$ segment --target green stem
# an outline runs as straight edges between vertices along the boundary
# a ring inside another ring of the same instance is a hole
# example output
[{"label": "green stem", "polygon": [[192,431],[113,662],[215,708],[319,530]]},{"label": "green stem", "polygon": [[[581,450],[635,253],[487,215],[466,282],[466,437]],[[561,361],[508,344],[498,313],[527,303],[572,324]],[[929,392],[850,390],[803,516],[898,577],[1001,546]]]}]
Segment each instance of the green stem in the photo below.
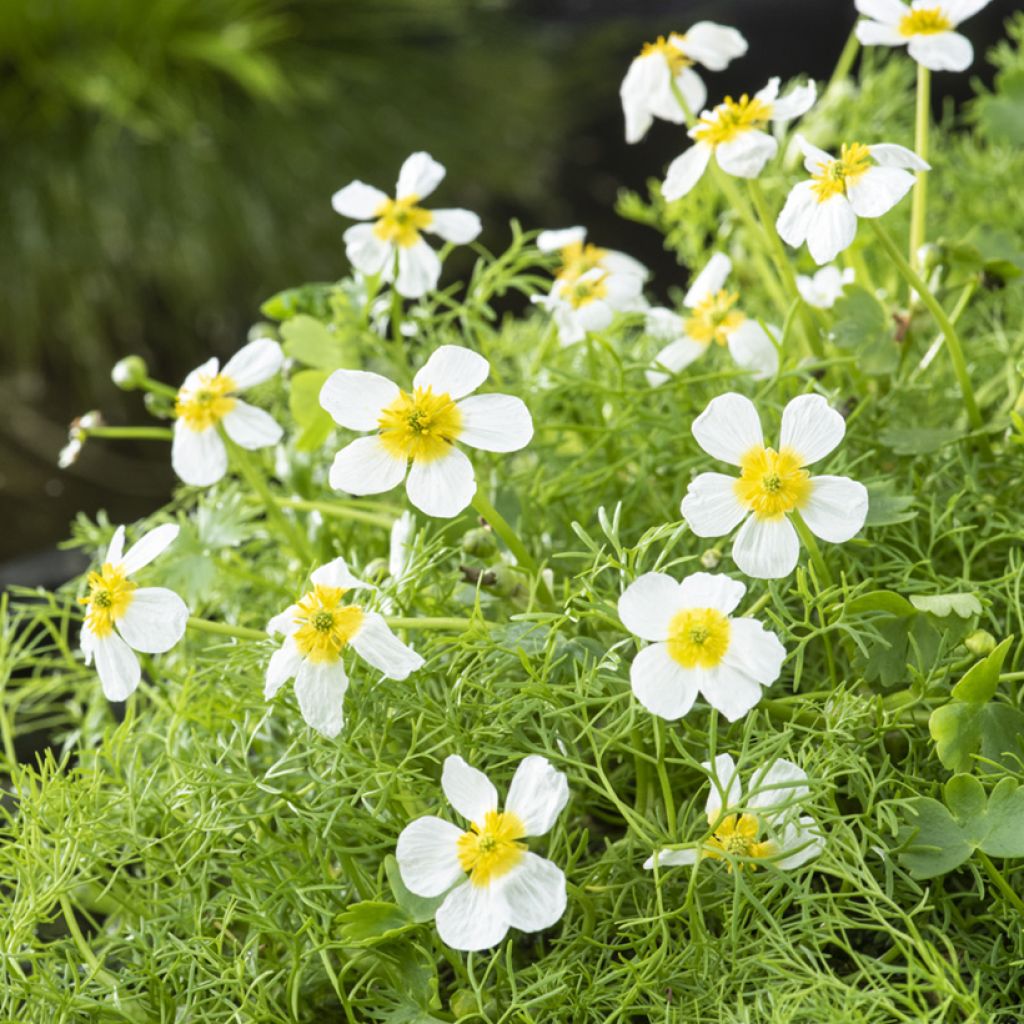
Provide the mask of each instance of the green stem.
[{"label": "green stem", "polygon": [[395,518],[344,505],[339,503],[275,497],[274,502],[281,507],[293,509],[298,511],[317,512],[323,515],[331,517],[350,520],[390,529],[394,522]]},{"label": "green stem", "polygon": [[164,383],[145,376],[138,382],[137,388],[143,390],[148,391],[152,393],[176,399],[178,395],[178,389]]},{"label": "green stem", "polygon": [[[980,276],[974,276],[964,287],[948,317],[951,324],[956,325],[982,282]],[[944,337],[940,334],[923,356],[917,366],[910,374],[910,380],[913,381],[922,372],[927,369],[942,343]],[[904,351],[901,355],[901,362],[905,360],[909,351],[909,345],[904,345]]]},{"label": "green stem", "polygon": [[159,440],[171,441],[173,437],[172,430],[160,427],[134,426],[129,427],[103,427],[81,428],[81,433],[89,438],[124,439]]},{"label": "green stem", "polygon": [[270,639],[269,634],[265,631],[218,622],[192,616],[187,621],[187,628],[216,635],[231,637],[238,639],[260,641]]},{"label": "green stem", "polygon": [[696,117],[679,88],[674,78],[670,77],[669,82],[671,90],[676,101],[684,115],[685,121],[688,127],[692,127],[696,122]]},{"label": "green stem", "polygon": [[[912,289],[916,291],[931,314],[943,335],[962,394],[963,400],[972,429],[982,432],[984,425],[974,394],[958,334],[942,307],[932,294],[925,283],[904,258],[892,238],[876,219],[868,219],[868,223],[898,271]],[[987,451],[988,445],[987,440],[982,436],[982,444]]]},{"label": "green stem", "polygon": [[830,587],[834,585],[834,579],[824,559],[819,546],[815,537],[806,524],[798,510],[794,508],[790,514],[792,522],[796,529],[802,543],[807,550],[812,563],[818,576],[820,585]]},{"label": "green stem", "polygon": [[676,814],[675,801],[668,776],[664,758],[665,746],[664,721],[656,716],[654,720],[657,764],[657,771],[661,787],[666,814],[669,838],[674,839],[676,832]]},{"label": "green stem", "polygon": [[838,85],[848,77],[853,64],[859,51],[859,41],[856,35],[856,27],[850,33],[837,61],[834,71],[825,89],[822,93],[818,104],[822,103]]},{"label": "green stem", "polygon": [[995,886],[1020,915],[1024,915],[1024,903],[1005,879],[987,854],[978,848],[976,853],[983,867]]},{"label": "green stem", "polygon": [[[917,67],[916,109],[915,126],[915,152],[924,161],[928,161],[928,151],[930,111],[930,69],[919,63]],[[927,203],[927,171],[917,171],[912,200],[909,252],[909,263],[913,266],[917,265],[919,251],[925,240],[925,227]]]}]

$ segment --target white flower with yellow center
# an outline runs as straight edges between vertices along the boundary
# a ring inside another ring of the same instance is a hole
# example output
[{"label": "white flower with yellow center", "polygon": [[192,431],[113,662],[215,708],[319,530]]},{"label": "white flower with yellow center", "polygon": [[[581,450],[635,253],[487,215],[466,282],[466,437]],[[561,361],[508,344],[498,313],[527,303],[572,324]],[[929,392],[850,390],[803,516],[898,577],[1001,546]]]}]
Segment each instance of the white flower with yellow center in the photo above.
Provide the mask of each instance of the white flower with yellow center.
[{"label": "white flower with yellow center", "polygon": [[618,602],[619,617],[630,633],[652,642],[634,658],[630,674],[633,693],[649,712],[671,721],[687,715],[699,693],[731,722],[743,717],[760,699],[763,688],[778,679],[786,653],[778,637],[754,619],[730,617],[746,591],[744,584],[721,575],[698,572],[678,582],[666,573],[652,572],[641,576],[624,591]]},{"label": "white flower with yellow center", "polygon": [[695,143],[670,164],[662,189],[663,197],[670,202],[686,195],[700,180],[713,154],[724,172],[742,178],[756,178],[778,149],[777,140],[764,130],[773,124],[780,124],[799,117],[809,110],[817,97],[814,82],[797,86],[784,97],[778,98],[780,78],[773,77],[766,86],[752,97],[744,93],[738,101],[728,97],[711,111],[704,110],[697,123],[687,132]]},{"label": "white flower with yellow center", "polygon": [[[778,369],[778,351],[771,335],[755,320],[749,318],[738,308],[739,292],[725,290],[724,284],[731,270],[731,262],[725,254],[716,252],[693,282],[683,301],[688,310],[686,317],[663,308],[651,309],[646,315],[646,331],[661,340],[670,342],[655,356],[657,366],[674,374],[685,368],[707,351],[713,343],[727,348],[740,368],[752,371],[756,380],[772,376]],[[670,375],[661,369],[651,369],[645,374],[652,387],[668,381]],[[777,339],[781,334],[777,327],[771,326],[771,333]]]},{"label": "white flower with yellow center", "polygon": [[702,537],[724,536],[742,523],[731,550],[735,564],[746,575],[757,578],[779,578],[789,575],[798,563],[799,539],[788,515],[797,511],[812,534],[826,541],[839,544],[850,539],[864,526],[868,508],[868,490],[859,482],[840,476],[811,476],[805,467],[822,459],[837,447],[845,433],[845,419],[819,395],[802,395],[790,401],[783,411],[779,450],[765,446],[758,413],[750,400],[734,392],[715,397],[693,423],[692,433],[703,451],[742,470],[738,478],[712,472],[700,474],[690,483],[680,511],[695,535]]},{"label": "white flower with yellow center", "polygon": [[178,525],[164,524],[143,535],[128,551],[124,552],[125,530],[122,525],[117,528],[100,569],[87,576],[88,594],[79,600],[86,608],[80,643],[87,665],[95,663],[105,696],[112,701],[124,701],[139,686],[141,667],[134,652],[164,653],[183,637],[190,612],[184,602],[174,591],[160,587],[139,587],[129,577],[158,557],[178,537]]},{"label": "white flower with yellow center", "polygon": [[287,680],[294,677],[295,693],[304,719],[308,725],[328,738],[336,737],[343,724],[343,699],[349,683],[342,658],[349,646],[365,661],[391,679],[402,680],[423,665],[423,658],[395,637],[383,618],[363,604],[346,602],[345,597],[351,589],[373,589],[352,575],[342,557],[315,570],[310,578],[314,587],[297,602],[268,622],[267,632],[285,635],[285,641],[270,659],[265,678],[265,699],[271,700]]},{"label": "white flower with yellow center", "polygon": [[485,380],[490,370],[486,358],[461,346],[439,346],[414,377],[411,393],[372,371],[336,370],[326,381],[320,393],[320,404],[340,425],[354,431],[374,431],[373,435],[355,440],[336,455],[328,477],[333,488],[357,495],[380,494],[402,483],[408,467],[407,493],[412,504],[428,515],[447,519],[460,513],[471,501],[477,488],[471,463],[455,442],[485,451],[510,452],[523,448],[532,438],[533,428],[530,412],[519,398],[502,394],[471,395]]},{"label": "white flower with yellow center", "polygon": [[602,331],[611,325],[617,313],[637,311],[645,306],[642,294],[643,278],[634,274],[612,273],[600,267],[595,267],[574,278],[556,279],[549,295],[533,297],[533,301],[549,310],[557,327],[560,345],[566,346],[583,340],[588,333]]},{"label": "white flower with yellow center", "polygon": [[868,19],[858,22],[856,30],[857,38],[863,45],[906,46],[911,57],[918,63],[934,71],[963,71],[973,62],[973,48],[970,40],[954,30],[964,21],[988,5],[992,0],[915,0],[910,6],[897,0],[856,0],[857,11]]},{"label": "white flower with yellow center", "polygon": [[852,243],[856,235],[858,218],[875,218],[883,215],[896,205],[913,186],[915,178],[909,171],[927,171],[930,166],[910,150],[895,144],[879,144],[868,146],[858,143],[843,144],[838,159],[812,145],[800,135],[795,138],[804,155],[804,165],[812,178],[794,185],[776,222],[778,234],[795,249],[806,241],[811,255],[819,265],[829,263]]},{"label": "white flower with yellow center", "polygon": [[209,486],[220,480],[227,470],[228,458],[226,449],[218,428],[222,426],[228,437],[242,448],[253,450],[275,445],[283,434],[282,428],[270,414],[237,398],[239,393],[267,380],[279,371],[283,362],[283,354],[279,343],[264,337],[249,343],[233,356],[220,371],[217,358],[211,359],[188,375],[177,393],[172,448],[172,468],[185,483],[196,486]]},{"label": "white flower with yellow center", "polygon": [[630,275],[645,281],[649,275],[648,269],[638,261],[624,253],[599,247],[586,242],[586,228],[578,225],[570,228],[540,231],[536,245],[543,253],[558,252],[562,262],[555,275],[555,284],[575,281],[590,271],[601,270],[611,275]]},{"label": "white flower with yellow center", "polygon": [[534,754],[523,759],[517,767],[503,811],[499,811],[497,790],[485,775],[454,754],[445,759],[441,780],[443,792],[456,812],[470,823],[466,830],[436,816],[424,816],[407,825],[398,838],[396,856],[403,882],[412,893],[428,899],[447,894],[434,915],[439,936],[449,947],[466,951],[487,949],[501,942],[511,926],[527,933],[549,928],[561,918],[566,906],[566,884],[563,872],[555,864],[529,851],[525,839],[548,833],[568,801],[569,791],[565,774],[555,769],[546,758]]},{"label": "white flower with yellow center", "polygon": [[748,49],[746,40],[736,29],[706,21],[695,23],[685,34],[673,33],[644,45],[639,55],[633,60],[620,88],[620,94],[625,120],[625,135],[627,143],[636,143],[645,136],[655,117],[678,125],[684,122],[685,114],[677,99],[673,87],[681,94],[689,110],[695,112],[704,106],[707,96],[703,81],[693,69],[695,63],[714,71],[724,70],[732,60],[744,55]]},{"label": "white flower with yellow center", "polygon": [[731,871],[734,865],[755,869],[762,864],[786,870],[798,868],[820,854],[824,847],[824,840],[813,816],[799,816],[799,806],[809,795],[806,773],[797,765],[785,759],[777,759],[771,766],[756,773],[752,780],[750,792],[744,800],[742,785],[731,755],[723,754],[716,757],[713,764],[704,761],[703,767],[710,777],[711,787],[705,810],[711,834],[699,849],[663,850],[645,861],[644,868],[652,869],[657,859],[658,867],[692,865],[699,859],[727,859]]},{"label": "white flower with yellow center", "polygon": [[853,268],[846,268],[841,271],[837,266],[829,265],[818,270],[813,276],[797,275],[796,282],[799,293],[808,305],[823,309],[830,309],[841,296],[846,285],[854,282],[855,275]]},{"label": "white flower with yellow center", "polygon": [[392,281],[399,294],[410,299],[419,298],[436,287],[441,269],[440,258],[421,235],[428,232],[454,244],[465,244],[474,240],[481,231],[480,219],[475,213],[462,209],[427,210],[419,204],[436,189],[445,176],[445,168],[426,152],[417,152],[408,157],[401,167],[394,199],[376,188],[359,181],[352,182],[332,195],[332,207],[342,216],[369,222],[351,226],[344,234],[348,259],[357,270],[368,275],[380,275],[384,281]]}]

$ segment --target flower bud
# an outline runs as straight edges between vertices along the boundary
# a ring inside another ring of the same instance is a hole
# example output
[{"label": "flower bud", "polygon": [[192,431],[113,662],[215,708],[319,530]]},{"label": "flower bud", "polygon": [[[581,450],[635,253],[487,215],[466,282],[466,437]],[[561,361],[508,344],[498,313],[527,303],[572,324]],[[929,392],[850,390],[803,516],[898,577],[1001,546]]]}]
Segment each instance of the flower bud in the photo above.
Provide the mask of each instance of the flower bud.
[{"label": "flower bud", "polygon": [[263,338],[268,338],[274,340],[278,340],[278,331],[276,325],[266,321],[260,321],[253,324],[249,329],[247,333],[247,339],[249,343]]},{"label": "flower bud", "polygon": [[710,570],[716,568],[719,564],[721,560],[722,554],[720,549],[716,547],[712,547],[703,552],[700,558],[701,565],[706,569]]},{"label": "flower bud", "polygon": [[469,530],[462,539],[462,550],[468,555],[483,559],[487,558],[495,554],[497,550],[497,544],[492,531],[484,526]]},{"label": "flower bud", "polygon": [[919,248],[916,255],[919,266],[928,274],[944,262],[944,253],[942,247],[933,243],[926,243]]},{"label": "flower bud", "polygon": [[377,583],[381,582],[389,576],[389,567],[388,560],[383,558],[376,558],[367,564],[364,571],[364,575],[367,581]]},{"label": "flower bud", "polygon": [[139,355],[131,355],[119,360],[112,369],[111,378],[115,385],[121,389],[127,391],[138,389],[148,376],[148,368],[146,363]]},{"label": "flower bud", "polygon": [[986,630],[982,629],[978,629],[967,637],[964,641],[964,645],[968,651],[976,656],[981,657],[986,656],[992,652],[996,646],[996,640],[994,636]]}]

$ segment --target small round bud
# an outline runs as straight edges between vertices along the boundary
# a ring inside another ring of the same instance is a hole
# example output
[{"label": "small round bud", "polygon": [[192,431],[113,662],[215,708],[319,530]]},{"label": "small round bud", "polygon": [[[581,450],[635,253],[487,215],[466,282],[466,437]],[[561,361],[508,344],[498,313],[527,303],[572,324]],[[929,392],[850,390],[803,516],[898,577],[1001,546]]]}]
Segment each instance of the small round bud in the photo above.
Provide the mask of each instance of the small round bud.
[{"label": "small round bud", "polygon": [[713,546],[702,553],[700,560],[702,567],[709,570],[717,567],[721,560],[722,554],[719,548]]},{"label": "small round bud", "polygon": [[263,338],[268,338],[272,340],[278,340],[278,333],[276,325],[266,321],[260,321],[253,324],[249,329],[247,333],[247,339],[249,343]]},{"label": "small round bud", "polygon": [[462,539],[462,550],[468,555],[483,559],[491,556],[497,552],[497,544],[492,531],[484,526],[469,530]]},{"label": "small round bud", "polygon": [[494,582],[488,588],[491,592],[504,597],[512,597],[521,592],[524,584],[524,579],[520,571],[508,565],[498,564],[490,569],[489,573],[493,576]]},{"label": "small round bud", "polygon": [[364,575],[367,581],[378,583],[387,578],[389,574],[389,567],[388,560],[383,558],[376,558],[367,564],[364,570]]},{"label": "small round bud", "polygon": [[115,385],[121,389],[127,391],[138,389],[148,376],[148,368],[146,363],[139,355],[132,355],[119,360],[112,369],[111,378]]},{"label": "small round bud", "polygon": [[976,656],[981,657],[986,656],[992,652],[996,646],[996,639],[991,633],[983,629],[978,629],[967,637],[964,641],[964,645],[968,651]]},{"label": "small round bud", "polygon": [[942,247],[933,243],[926,243],[919,248],[916,255],[919,266],[924,269],[925,272],[930,273],[944,262],[944,255]]}]

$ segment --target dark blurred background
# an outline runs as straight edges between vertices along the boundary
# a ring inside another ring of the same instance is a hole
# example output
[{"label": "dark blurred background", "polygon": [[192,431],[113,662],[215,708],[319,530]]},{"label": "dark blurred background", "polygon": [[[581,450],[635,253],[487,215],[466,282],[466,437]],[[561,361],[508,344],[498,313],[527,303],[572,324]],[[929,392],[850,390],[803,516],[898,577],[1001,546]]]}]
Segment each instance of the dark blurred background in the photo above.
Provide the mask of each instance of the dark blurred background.
[{"label": "dark blurred background", "polygon": [[[614,214],[619,188],[644,189],[685,143],[680,128],[658,122],[641,145],[625,145],[617,90],[630,61],[645,41],[705,18],[737,26],[751,43],[748,55],[719,75],[703,72],[712,104],[727,93],[758,89],[771,74],[828,79],[856,17],[849,0],[269,0],[6,0],[0,4],[0,120],[4,134],[0,167],[0,332],[0,582],[55,582],[65,568],[35,556],[64,538],[75,511],[107,508],[115,521],[133,518],[161,505],[173,483],[166,446],[91,441],[75,466],[60,472],[55,462],[73,416],[98,407],[111,423],[148,423],[139,394],[123,395],[109,382],[111,364],[127,353],[144,355],[154,376],[175,384],[210,353],[228,355],[240,346],[262,300],[288,285],[340,277],[347,269],[341,235],[347,224],[330,209],[331,193],[356,176],[391,191],[400,163],[412,150],[427,149],[449,168],[437,204],[472,208],[485,220],[484,245],[503,248],[512,216],[529,228],[587,224],[595,241],[630,251],[654,269],[663,285],[679,273],[656,232]],[[983,52],[997,39],[1017,0],[996,0],[965,26],[977,54],[970,74],[936,76],[936,103],[970,97],[971,77],[990,78]]]}]

